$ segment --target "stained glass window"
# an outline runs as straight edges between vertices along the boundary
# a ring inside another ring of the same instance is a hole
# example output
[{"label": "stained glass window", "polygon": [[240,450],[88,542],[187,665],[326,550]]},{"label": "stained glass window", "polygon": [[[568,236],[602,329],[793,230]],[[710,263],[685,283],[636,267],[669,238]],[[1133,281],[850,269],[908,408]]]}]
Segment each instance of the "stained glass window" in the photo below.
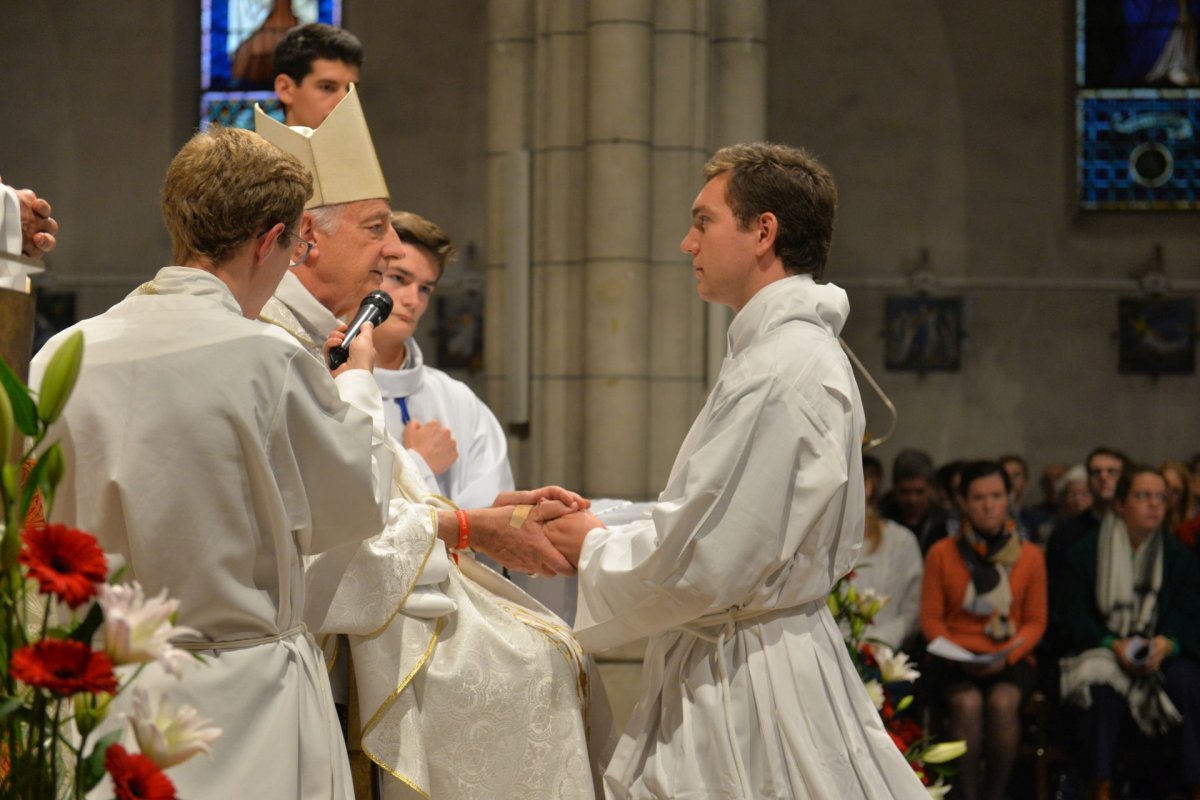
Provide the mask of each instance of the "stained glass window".
[{"label": "stained glass window", "polygon": [[232,127],[253,128],[253,109],[256,102],[282,122],[284,113],[273,91],[274,74],[272,62],[275,45],[293,26],[315,22],[341,25],[341,0],[201,0],[201,90],[200,125],[202,129],[215,122]]},{"label": "stained glass window", "polygon": [[1085,210],[1200,210],[1200,142],[1196,141],[1200,118],[1200,63],[1197,58],[1197,26],[1200,21],[1200,0],[1077,0],[1076,84],[1077,175],[1080,207]]}]

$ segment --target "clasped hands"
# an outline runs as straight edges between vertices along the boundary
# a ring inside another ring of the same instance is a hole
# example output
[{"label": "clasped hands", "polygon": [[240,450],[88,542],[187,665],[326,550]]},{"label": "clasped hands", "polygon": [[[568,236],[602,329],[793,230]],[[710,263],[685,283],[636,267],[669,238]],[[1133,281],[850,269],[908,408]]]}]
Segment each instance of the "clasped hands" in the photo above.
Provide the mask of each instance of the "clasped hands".
[{"label": "clasped hands", "polygon": [[1147,650],[1144,654],[1135,654],[1131,652],[1135,637],[1127,637],[1113,642],[1112,648],[1122,669],[1126,672],[1135,676],[1148,674],[1157,671],[1165,659],[1171,654],[1173,647],[1170,639],[1161,635],[1157,635],[1149,639],[1142,640]]},{"label": "clasped hands", "polygon": [[473,548],[489,556],[510,570],[549,577],[575,574],[584,540],[589,530],[605,526],[589,511],[590,501],[578,494],[557,486],[547,486],[533,490],[504,492],[497,496],[491,509],[482,509],[471,512],[471,539]]}]

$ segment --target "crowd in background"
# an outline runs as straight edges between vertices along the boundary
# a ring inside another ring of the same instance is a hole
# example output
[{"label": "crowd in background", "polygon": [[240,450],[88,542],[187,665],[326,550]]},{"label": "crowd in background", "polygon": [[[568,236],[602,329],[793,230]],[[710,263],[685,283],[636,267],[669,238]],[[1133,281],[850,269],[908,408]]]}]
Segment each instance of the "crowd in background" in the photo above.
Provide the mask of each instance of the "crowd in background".
[{"label": "crowd in background", "polygon": [[1026,460],[1015,453],[984,460],[954,460],[937,468],[928,453],[907,448],[893,460],[888,491],[884,465],[870,454],[863,458],[868,510],[863,552],[853,577],[856,586],[890,598],[868,633],[881,644],[917,655],[922,674],[916,688],[924,713],[940,736],[967,741],[954,793],[968,800],[1024,796],[1013,770],[1032,718],[1040,719],[1061,759],[1054,786],[1061,797],[1200,798],[1200,490],[1200,454],[1156,466],[1140,464],[1114,448],[1096,447],[1081,464],[1046,465],[1035,489]]}]

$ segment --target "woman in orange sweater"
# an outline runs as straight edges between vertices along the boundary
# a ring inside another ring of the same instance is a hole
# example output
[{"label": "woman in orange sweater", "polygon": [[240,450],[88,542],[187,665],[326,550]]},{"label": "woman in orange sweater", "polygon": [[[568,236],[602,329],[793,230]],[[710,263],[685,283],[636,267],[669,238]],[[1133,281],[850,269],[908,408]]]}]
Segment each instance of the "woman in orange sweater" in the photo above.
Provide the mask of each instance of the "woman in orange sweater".
[{"label": "woman in orange sweater", "polygon": [[936,542],[927,555],[922,589],[921,628],[927,642],[941,637],[976,654],[993,653],[1012,648],[1007,655],[987,664],[972,664],[931,656],[924,681],[948,710],[952,738],[966,740],[968,750],[961,763],[961,790],[965,800],[975,800],[979,795],[980,752],[986,746],[988,773],[983,796],[991,800],[1003,798],[1019,744],[1019,712],[1038,679],[1032,653],[1044,633],[1047,620],[1046,575],[1042,554],[1035,546],[1022,541],[1008,512],[1009,478],[997,462],[977,461],[965,467],[959,488],[964,512],[958,535]]}]

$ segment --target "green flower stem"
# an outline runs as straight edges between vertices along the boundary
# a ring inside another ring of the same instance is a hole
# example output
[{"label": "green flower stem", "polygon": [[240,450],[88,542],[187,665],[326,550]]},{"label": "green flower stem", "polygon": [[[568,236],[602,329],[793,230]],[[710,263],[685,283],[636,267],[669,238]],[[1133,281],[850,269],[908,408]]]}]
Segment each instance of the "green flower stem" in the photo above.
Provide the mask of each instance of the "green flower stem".
[{"label": "green flower stem", "polygon": [[59,784],[58,777],[58,757],[59,751],[58,747],[60,739],[60,717],[62,705],[62,701],[55,701],[54,704],[55,709],[52,727],[51,744],[49,756],[50,760],[50,779],[51,789],[54,793],[54,797],[58,795],[58,788]]}]

